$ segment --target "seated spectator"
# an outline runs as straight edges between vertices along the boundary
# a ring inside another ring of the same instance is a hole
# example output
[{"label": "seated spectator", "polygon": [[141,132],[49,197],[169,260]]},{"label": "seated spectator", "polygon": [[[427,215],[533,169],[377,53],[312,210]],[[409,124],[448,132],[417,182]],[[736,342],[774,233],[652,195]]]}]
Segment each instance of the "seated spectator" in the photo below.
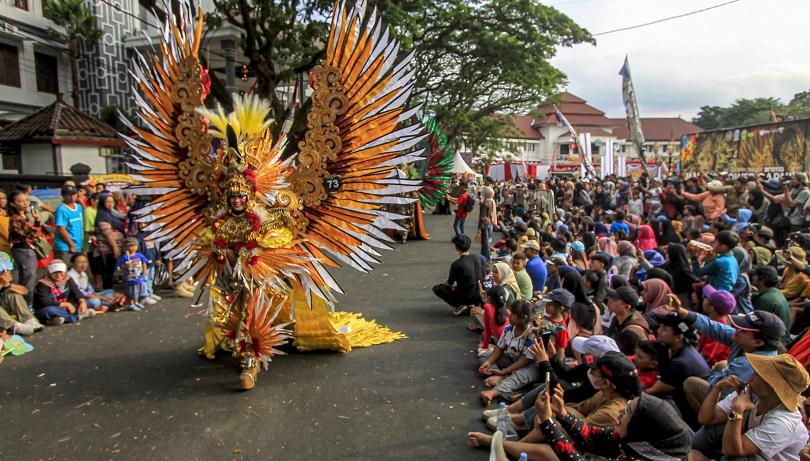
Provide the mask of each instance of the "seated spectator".
[{"label": "seated spectator", "polygon": [[806,252],[801,247],[795,246],[790,246],[786,251],[776,250],[777,260],[786,265],[782,278],[780,289],[785,298],[789,301],[800,298],[807,292],[810,285],[810,277],[802,271],[807,266],[806,257]]},{"label": "seated spectator", "polygon": [[608,292],[608,309],[614,316],[604,333],[615,340],[619,347],[621,352],[627,355],[633,355],[639,342],[648,339],[651,333],[648,323],[637,309],[639,302],[639,297],[635,290],[627,285]]},{"label": "seated spectator", "polygon": [[649,279],[641,282],[642,289],[641,297],[645,304],[645,311],[644,315],[647,322],[651,325],[651,329],[655,330],[655,323],[658,317],[668,313],[667,303],[668,297],[671,293],[670,287],[663,280],[657,279]]},{"label": "seated spectator", "polygon": [[481,340],[479,346],[479,353],[482,353],[496,344],[508,322],[507,305],[514,301],[503,286],[495,285],[488,290],[486,294],[486,301],[482,310],[480,321],[483,329]]},{"label": "seated spectator", "polygon": [[618,249],[619,255],[613,262],[615,269],[615,275],[622,276],[628,278],[638,264],[638,261],[636,253],[636,249],[630,241],[618,241]]},{"label": "seated spectator", "polygon": [[470,238],[463,234],[459,234],[454,237],[452,241],[459,256],[451,266],[447,282],[433,286],[433,293],[454,308],[453,314],[457,316],[466,313],[474,305],[480,305],[481,301],[479,289],[479,284],[483,281],[484,275],[480,258],[469,253],[471,242]]},{"label": "seated spectator", "polygon": [[512,256],[511,263],[512,270],[518,286],[520,295],[520,299],[531,300],[533,296],[532,283],[531,279],[525,268],[527,263],[527,259],[524,253],[517,252]]},{"label": "seated spectator", "polygon": [[756,311],[745,315],[729,316],[729,326],[713,321],[706,316],[685,310],[676,299],[673,298],[673,310],[682,318],[695,322],[698,330],[709,338],[731,347],[731,350],[726,367],[713,372],[707,380],[696,377],[689,378],[685,384],[685,392],[693,409],[698,409],[712,386],[725,377],[732,375],[744,382],[750,378],[752,369],[746,357],[751,354],[769,356],[777,355],[779,350],[783,347],[781,340],[785,334],[785,326],[778,317],[768,312]]},{"label": "seated spectator", "polygon": [[106,290],[96,293],[88,274],[89,262],[87,256],[81,253],[77,253],[71,257],[72,268],[68,271],[68,275],[76,284],[86,301],[89,308],[94,310],[98,314],[104,314],[115,302],[115,294],[112,289]]},{"label": "seated spectator", "polygon": [[593,295],[593,301],[599,305],[605,302],[607,298],[608,284],[608,270],[612,265],[612,257],[603,253],[597,253],[590,258],[590,272],[596,275],[597,279],[595,283],[591,287]]},{"label": "seated spectator", "polygon": [[698,269],[694,272],[696,276],[701,277],[706,276],[706,282],[719,290],[731,291],[736,283],[739,273],[739,266],[731,250],[737,245],[738,241],[737,235],[730,231],[722,231],[717,234],[713,243],[714,252],[717,256],[710,255],[703,266]]},{"label": "seated spectator", "polygon": [[33,298],[33,306],[35,314],[40,321],[55,326],[67,323],[74,323],[87,317],[93,316],[95,312],[87,307],[86,301],[75,283],[67,274],[67,266],[62,260],[54,259],[49,264],[47,268],[47,276],[39,280],[35,286]]},{"label": "seated spectator", "polygon": [[788,301],[784,295],[777,287],[779,284],[779,277],[775,268],[763,265],[758,267],[754,270],[751,282],[753,286],[757,291],[752,296],[753,309],[772,313],[778,316],[782,321],[786,327],[786,334],[785,339],[789,339],[789,328],[791,324],[791,315]]},{"label": "seated spectator", "polygon": [[25,297],[29,293],[24,286],[12,283],[13,262],[7,252],[0,252],[0,331],[5,331],[23,336],[27,336],[43,329],[41,324],[30,311]]},{"label": "seated spectator", "polygon": [[547,269],[545,263],[540,257],[540,247],[538,242],[534,240],[528,240],[523,246],[523,250],[527,258],[526,270],[532,281],[533,296],[538,296],[544,291],[547,275]]},{"label": "seated spectator", "polygon": [[[711,285],[707,284],[703,288],[703,300],[702,309],[704,314],[714,322],[721,324],[728,325],[729,321],[729,315],[734,312],[736,304],[736,300],[732,294],[726,291],[720,290],[716,290]],[[714,367],[718,362],[724,362],[728,359],[731,352],[730,345],[726,344],[701,333],[700,340],[698,348],[710,367]]]},{"label": "seated spectator", "polygon": [[[753,369],[751,377],[746,383],[733,376],[726,377],[713,388],[701,405],[699,418],[704,427],[695,436],[689,460],[706,461],[710,459],[750,459],[772,461],[799,460],[799,455],[807,443],[808,435],[799,406],[804,399],[801,395],[810,384],[810,377],[804,367],[791,355],[785,354],[770,357],[748,354],[748,359]],[[733,391],[721,400],[721,394],[725,391]]]},{"label": "seated spectator", "polygon": [[639,375],[639,379],[643,389],[647,389],[653,386],[658,380],[661,365],[669,360],[669,350],[667,346],[657,341],[651,341],[648,340],[639,342],[633,357]]},{"label": "seated spectator", "polygon": [[493,280],[496,285],[503,286],[507,291],[509,295],[509,301],[519,300],[522,299],[520,288],[513,271],[509,264],[502,262],[496,262],[493,266]]},{"label": "seated spectator", "polygon": [[496,345],[488,355],[482,356],[483,360],[479,369],[480,373],[488,376],[484,383],[490,390],[482,391],[480,395],[482,401],[486,407],[498,396],[508,400],[512,393],[537,380],[539,376],[537,368],[533,363],[534,356],[530,349],[531,344],[537,340],[531,325],[532,307],[527,301],[515,301],[510,308],[510,325],[504,328],[503,332]]},{"label": "seated spectator", "polygon": [[675,313],[670,313],[659,318],[659,325],[656,335],[658,341],[666,345],[669,349],[669,361],[660,365],[659,380],[652,386],[644,391],[650,394],[671,399],[688,425],[693,427],[697,426],[697,416],[695,411],[688,403],[683,386],[685,381],[691,377],[699,377],[705,379],[709,378],[710,370],[706,362],[694,346],[698,344],[699,336],[694,323],[680,317]]},{"label": "seated spectator", "polygon": [[[576,461],[586,459],[579,451],[590,453],[596,459],[615,459],[624,458],[651,461],[685,459],[691,444],[691,431],[669,404],[655,397],[644,394],[630,401],[616,426],[601,428],[588,423],[568,412],[558,394],[554,395],[553,403],[548,393],[542,393],[537,404],[538,426],[546,443],[538,444],[504,441],[503,448],[507,454],[517,459],[521,453],[527,453],[530,460]],[[480,433],[468,433],[469,443],[474,446],[489,446],[493,437]]]}]

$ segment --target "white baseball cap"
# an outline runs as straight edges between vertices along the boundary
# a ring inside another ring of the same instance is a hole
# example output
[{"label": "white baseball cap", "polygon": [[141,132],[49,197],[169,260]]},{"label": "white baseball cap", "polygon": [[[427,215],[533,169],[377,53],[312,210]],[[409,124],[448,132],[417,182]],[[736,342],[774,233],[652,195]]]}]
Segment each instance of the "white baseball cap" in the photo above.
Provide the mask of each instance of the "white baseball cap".
[{"label": "white baseball cap", "polygon": [[581,354],[592,355],[598,358],[607,352],[620,352],[620,351],[616,343],[612,338],[602,335],[595,335],[588,338],[580,337],[575,337],[572,341],[572,348]]}]

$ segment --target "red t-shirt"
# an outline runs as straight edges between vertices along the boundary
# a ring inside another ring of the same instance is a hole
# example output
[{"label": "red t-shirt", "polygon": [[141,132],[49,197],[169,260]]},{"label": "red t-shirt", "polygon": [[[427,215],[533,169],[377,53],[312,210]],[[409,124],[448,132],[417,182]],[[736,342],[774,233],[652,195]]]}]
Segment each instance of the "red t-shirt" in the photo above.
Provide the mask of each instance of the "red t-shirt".
[{"label": "red t-shirt", "polygon": [[545,316],[550,324],[555,335],[555,344],[557,348],[565,350],[569,342],[570,338],[567,326],[568,324],[568,316],[566,313],[562,321],[555,321],[550,318],[551,317]]},{"label": "red t-shirt", "polygon": [[465,192],[461,195],[460,195],[457,201],[457,208],[455,214],[457,218],[466,219],[469,213],[469,212],[465,210],[465,206],[469,199],[469,195]]},{"label": "red t-shirt", "polygon": [[640,369],[638,373],[639,379],[643,389],[647,389],[653,386],[658,379],[658,371],[656,370],[642,371]]},{"label": "red t-shirt", "polygon": [[496,313],[496,308],[491,304],[485,304],[483,318],[484,316],[484,329],[482,336],[480,347],[483,348],[487,348],[494,337],[496,343],[503,332],[504,328],[509,325],[509,320],[507,316],[505,316],[505,321],[503,325],[497,325],[495,317]]},{"label": "red t-shirt", "polygon": [[[731,350],[729,346],[708,338],[707,336],[701,334],[698,349],[706,360],[709,366],[714,366],[718,361],[727,360],[730,354]],[[717,322],[724,324],[728,324],[728,316],[717,319]]]}]

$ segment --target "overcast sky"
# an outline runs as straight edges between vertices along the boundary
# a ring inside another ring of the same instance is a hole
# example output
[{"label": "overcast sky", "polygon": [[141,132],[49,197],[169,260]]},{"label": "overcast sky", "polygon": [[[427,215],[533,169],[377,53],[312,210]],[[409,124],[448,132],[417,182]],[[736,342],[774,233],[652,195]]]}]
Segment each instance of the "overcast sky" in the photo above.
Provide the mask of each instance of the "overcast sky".
[{"label": "overcast sky", "polygon": [[[578,45],[572,48],[562,48],[552,62],[569,77],[568,90],[614,117],[624,117],[624,110],[621,99],[621,78],[618,73],[626,53],[629,58],[641,116],[681,116],[688,120],[704,105],[728,105],[738,98],[777,97],[787,103],[795,93],[810,89],[810,0],[741,0],[736,3],[687,17],[628,31],[596,37],[597,45]],[[727,0],[549,0],[544,2],[556,7],[592,33],[638,24],[722,3]]]}]

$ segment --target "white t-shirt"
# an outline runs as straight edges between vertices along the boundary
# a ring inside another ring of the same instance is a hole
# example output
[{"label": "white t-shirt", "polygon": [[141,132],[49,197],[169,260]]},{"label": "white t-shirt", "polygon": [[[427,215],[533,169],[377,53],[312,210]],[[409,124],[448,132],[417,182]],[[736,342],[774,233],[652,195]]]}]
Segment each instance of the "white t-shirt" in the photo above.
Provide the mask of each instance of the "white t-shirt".
[{"label": "white t-shirt", "polygon": [[504,355],[515,361],[519,359],[521,355],[526,357],[531,360],[534,360],[534,355],[530,350],[531,345],[537,339],[533,330],[529,328],[525,329],[522,335],[516,337],[513,325],[505,327],[497,343],[497,347],[502,350]]},{"label": "white t-shirt", "polygon": [[87,272],[81,274],[77,272],[73,267],[68,272],[68,274],[73,280],[82,292],[83,295],[94,292],[90,283],[89,278]]},{"label": "white t-shirt", "polygon": [[[769,461],[799,461],[799,454],[802,448],[808,443],[808,432],[803,423],[801,415],[798,410],[791,412],[786,409],[783,405],[779,405],[763,415],[756,415],[756,410],[750,411],[746,425],[748,429],[744,435],[754,444],[758,447],[762,456]],[[737,396],[737,392],[733,392],[716,405],[728,414],[731,410],[733,399]]]}]

